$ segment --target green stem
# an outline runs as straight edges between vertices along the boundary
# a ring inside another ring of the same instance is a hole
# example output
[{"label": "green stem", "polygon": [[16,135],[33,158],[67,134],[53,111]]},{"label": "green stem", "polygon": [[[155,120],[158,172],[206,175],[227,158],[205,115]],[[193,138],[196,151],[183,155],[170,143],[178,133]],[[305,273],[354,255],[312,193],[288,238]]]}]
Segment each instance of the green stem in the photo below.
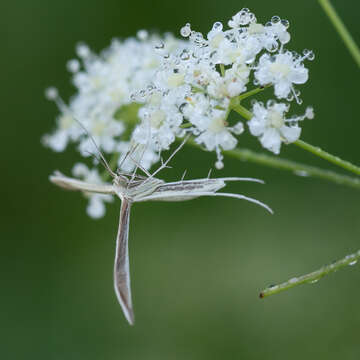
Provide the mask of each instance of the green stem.
[{"label": "green stem", "polygon": [[[309,144],[301,140],[294,141],[294,144],[303,149],[338,166],[343,168],[360,176],[360,167],[357,166],[336,156],[332,155],[318,147]],[[232,110],[233,110],[239,114],[247,120],[251,119],[253,115],[252,113],[241,105],[237,104],[232,106]]]},{"label": "green stem", "polygon": [[294,144],[305,150],[326,160],[336,165],[356,174],[356,175],[360,175],[360,168],[357,166],[336,156],[330,154],[318,147],[313,146],[301,140],[296,140]]},{"label": "green stem", "polygon": [[238,113],[240,115],[247,120],[251,120],[251,119],[253,116],[253,114],[248,110],[246,108],[239,104],[235,104],[233,105],[232,105],[231,109]]},{"label": "green stem", "polygon": [[237,100],[241,101],[251,96],[258,94],[258,93],[263,91],[267,88],[271,86],[272,85],[264,85],[266,86],[259,87],[249,91],[240,95],[235,99],[239,99]]},{"label": "green stem", "polygon": [[225,75],[225,68],[224,64],[220,64],[220,72],[222,77],[226,76]]},{"label": "green stem", "polygon": [[[312,166],[306,165],[274,156],[259,153],[246,149],[236,149],[232,150],[224,151],[224,155],[243,161],[247,161],[253,163],[291,172],[294,174],[301,176],[306,176],[318,178],[342,185],[360,189],[360,179],[338,174],[332,171],[325,170]],[[187,143],[195,147],[202,149],[204,149],[193,140],[189,139]]]},{"label": "green stem", "polygon": [[344,267],[350,265],[354,265],[360,258],[360,250],[356,252],[328,265],[324,266],[318,270],[308,274],[298,277],[293,278],[283,283],[277,285],[273,285],[267,288],[260,293],[260,298],[264,298],[274,294],[276,294],[294,287],[302,284],[309,283],[314,283],[323,277]]},{"label": "green stem", "polygon": [[358,66],[360,66],[360,50],[342,21],[331,4],[329,0],[318,0],[323,9],[326,13],[342,39]]}]

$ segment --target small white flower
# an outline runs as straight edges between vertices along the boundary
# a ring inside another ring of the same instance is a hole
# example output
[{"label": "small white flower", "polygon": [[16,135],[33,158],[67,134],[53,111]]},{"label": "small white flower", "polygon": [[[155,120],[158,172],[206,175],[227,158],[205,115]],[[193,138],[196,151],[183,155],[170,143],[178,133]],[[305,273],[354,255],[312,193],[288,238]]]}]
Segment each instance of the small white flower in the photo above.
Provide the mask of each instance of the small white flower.
[{"label": "small white flower", "polygon": [[308,69],[306,69],[302,63],[303,58],[295,58],[293,54],[289,51],[275,55],[263,54],[260,58],[257,70],[255,72],[255,77],[260,85],[273,84],[275,91],[275,95],[280,99],[288,97],[292,91],[294,94],[293,84],[304,84],[308,79]]},{"label": "small white flower", "polygon": [[285,119],[285,114],[289,109],[288,105],[281,103],[276,103],[273,101],[268,101],[266,108],[261,102],[256,102],[253,107],[253,117],[248,123],[251,134],[258,137],[263,147],[279,155],[280,151],[281,143],[292,143],[299,139],[301,133],[301,129],[298,125],[298,122],[307,118],[313,118],[313,112],[311,108],[308,108],[303,116],[296,116],[289,119]]},{"label": "small white flower", "polygon": [[244,131],[243,126],[241,122],[240,122],[233,127],[229,127],[225,120],[226,114],[224,111],[215,109],[208,116],[197,119],[196,127],[202,133],[194,140],[199,144],[203,143],[207,149],[207,150],[211,151],[215,150],[219,154],[222,148],[224,150],[229,150],[234,148],[237,144],[237,139],[231,134],[239,135]]}]

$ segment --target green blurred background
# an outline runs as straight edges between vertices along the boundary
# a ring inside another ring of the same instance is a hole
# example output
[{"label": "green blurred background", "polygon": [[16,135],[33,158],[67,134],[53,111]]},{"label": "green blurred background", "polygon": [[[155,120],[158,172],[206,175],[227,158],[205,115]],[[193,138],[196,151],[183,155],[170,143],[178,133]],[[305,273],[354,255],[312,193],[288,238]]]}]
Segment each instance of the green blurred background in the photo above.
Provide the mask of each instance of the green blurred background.
[{"label": "green blurred background", "polygon": [[[290,21],[292,38],[289,47],[300,52],[305,47],[316,51],[316,60],[308,65],[312,76],[307,84],[301,87],[304,105],[313,104],[317,118],[304,124],[303,139],[353,162],[359,162],[358,151],[358,69],[316,1],[254,0],[246,2],[205,0],[197,1],[183,0],[178,2],[159,0],[148,1],[82,0],[75,1],[5,0],[0,5],[2,129],[1,196],[2,277],[1,296],[1,359],[105,359],[148,360],[251,359],[360,359],[359,267],[354,265],[313,285],[306,285],[264,300],[258,299],[259,290],[266,286],[312,270],[359,248],[360,225],[358,219],[359,193],[355,190],[226,158],[225,170],[215,172],[217,176],[251,176],[265,179],[268,185],[232,184],[229,190],[251,195],[271,205],[275,212],[273,217],[249,203],[228,199],[203,199],[181,203],[147,203],[134,206],[131,221],[130,240],[132,284],[136,316],[136,327],[128,326],[114,295],[112,281],[113,259],[119,207],[119,201],[109,207],[106,217],[95,222],[85,215],[85,200],[78,194],[64,192],[48,183],[48,176],[55,168],[67,172],[80,157],[73,151],[58,155],[41,146],[40,137],[53,128],[57,109],[43,98],[44,87],[56,85],[66,100],[74,93],[65,66],[66,61],[74,57],[74,46],[79,41],[86,41],[96,52],[109,45],[111,38],[133,36],[139,28],[178,33],[178,29],[187,21],[204,33],[218,20],[225,22],[242,7],[250,7],[262,23],[276,14]],[[178,179],[186,167],[189,178],[204,177],[214,162],[214,155],[187,148],[175,157],[174,168],[162,172],[165,180]],[[333,2],[356,40],[360,41],[358,21],[360,1],[338,1]],[[293,146],[283,148],[282,156],[329,168],[328,164]],[[241,145],[262,151],[256,141],[243,136]]]}]

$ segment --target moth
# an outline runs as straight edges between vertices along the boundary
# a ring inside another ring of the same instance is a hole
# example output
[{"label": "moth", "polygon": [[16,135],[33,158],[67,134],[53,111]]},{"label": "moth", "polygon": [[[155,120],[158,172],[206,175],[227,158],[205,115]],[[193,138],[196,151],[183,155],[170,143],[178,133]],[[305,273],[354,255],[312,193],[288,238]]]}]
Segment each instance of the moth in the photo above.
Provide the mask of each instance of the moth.
[{"label": "moth", "polygon": [[[110,168],[104,157],[100,154],[102,160],[113,179],[112,183],[106,184],[97,184],[85,182],[74,178],[68,177],[57,171],[50,177],[50,181],[59,186],[67,190],[80,191],[86,193],[90,193],[111,194],[119,197],[121,201],[119,225],[116,240],[116,246],[114,270],[114,287],[116,295],[125,316],[130,325],[134,325],[134,316],[130,284],[129,257],[129,251],[128,247],[130,212],[132,204],[140,202],[153,201],[166,201],[173,202],[189,200],[205,196],[217,196],[228,197],[250,201],[263,207],[271,213],[273,212],[268,206],[255,199],[243,195],[230,193],[216,193],[230,181],[250,181],[259,183],[263,183],[262,180],[251,178],[232,177],[216,178],[207,178],[191,180],[182,180],[168,183],[154,176],[162,169],[164,168],[173,156],[179,149],[179,148],[152,174],[149,173],[138,164],[133,173],[113,172]],[[139,166],[146,176],[137,175],[136,172]]]}]

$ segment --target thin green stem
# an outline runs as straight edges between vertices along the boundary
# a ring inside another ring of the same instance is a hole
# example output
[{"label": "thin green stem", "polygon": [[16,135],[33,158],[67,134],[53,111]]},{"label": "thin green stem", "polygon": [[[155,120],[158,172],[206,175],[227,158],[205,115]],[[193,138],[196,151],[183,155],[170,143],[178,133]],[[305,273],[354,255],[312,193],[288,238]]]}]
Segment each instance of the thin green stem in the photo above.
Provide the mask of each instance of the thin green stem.
[{"label": "thin green stem", "polygon": [[329,0],[319,0],[320,4],[339,34],[358,66],[360,66],[360,50],[359,48],[353,39],[351,35],[331,4]]},{"label": "thin green stem", "polygon": [[[313,177],[329,181],[338,184],[355,188],[360,190],[360,179],[338,174],[332,171],[325,170],[312,166],[305,165],[300,163],[265,154],[257,153],[247,149],[233,149],[235,150],[224,151],[224,155],[243,161],[247,161],[253,163],[269,167],[291,172],[295,175]],[[187,143],[198,148],[203,149],[193,140],[189,139]]]},{"label": "thin green stem", "polygon": [[258,93],[263,91],[267,88],[271,86],[272,85],[264,85],[266,86],[259,87],[242,94],[237,97],[238,100],[241,101],[251,96],[258,94]]},{"label": "thin green stem", "polygon": [[336,165],[356,174],[356,175],[360,175],[360,167],[357,166],[336,156],[330,154],[318,147],[313,146],[301,140],[296,140],[294,144],[305,150],[326,160]]},{"label": "thin green stem", "polygon": [[272,285],[261,292],[259,296],[260,298],[264,298],[281,292],[305,283],[314,283],[323,277],[344,267],[350,265],[354,265],[360,258],[360,249],[358,251],[328,265],[324,266],[318,270],[308,274],[299,277],[295,277],[283,283],[276,285]]},{"label": "thin green stem", "polygon": [[231,109],[238,113],[240,115],[247,120],[251,120],[251,119],[253,116],[253,114],[248,110],[246,108],[239,104],[235,104],[233,105],[232,105]]},{"label": "thin green stem", "polygon": [[220,72],[222,77],[226,76],[225,75],[225,68],[224,64],[220,64]]},{"label": "thin green stem", "polygon": [[[325,151],[318,147],[313,146],[301,140],[298,140],[293,143],[302,149],[307,151],[340,167],[358,175],[360,175],[360,167],[357,166],[351,163],[331,154]],[[232,110],[233,110],[239,114],[247,120],[249,120],[253,117],[252,113],[241,105],[237,104],[232,106]]]}]

